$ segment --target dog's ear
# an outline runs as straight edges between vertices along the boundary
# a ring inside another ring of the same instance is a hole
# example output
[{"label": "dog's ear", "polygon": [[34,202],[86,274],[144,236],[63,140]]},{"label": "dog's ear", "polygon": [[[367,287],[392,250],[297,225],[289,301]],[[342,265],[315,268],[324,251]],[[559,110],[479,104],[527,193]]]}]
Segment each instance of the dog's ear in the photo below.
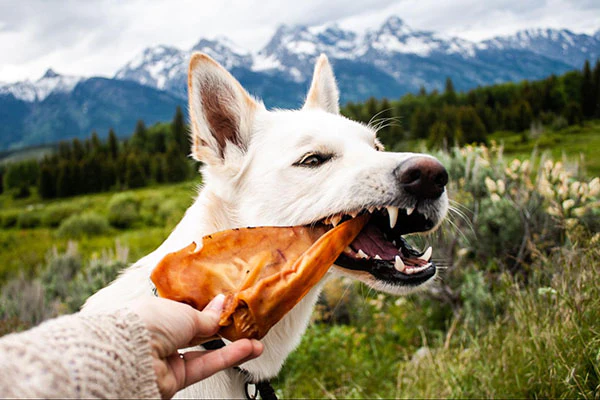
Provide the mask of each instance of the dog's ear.
[{"label": "dog's ear", "polygon": [[312,82],[303,108],[307,109],[312,108],[319,108],[330,113],[339,114],[339,92],[332,69],[327,57],[323,54],[321,54],[315,66]]},{"label": "dog's ear", "polygon": [[191,57],[188,76],[189,113],[191,120],[192,140],[192,154],[195,159],[209,164],[222,162],[230,152],[245,152],[248,146],[255,112],[260,105],[245,91],[237,80],[219,64],[207,55],[200,53],[194,53]]}]

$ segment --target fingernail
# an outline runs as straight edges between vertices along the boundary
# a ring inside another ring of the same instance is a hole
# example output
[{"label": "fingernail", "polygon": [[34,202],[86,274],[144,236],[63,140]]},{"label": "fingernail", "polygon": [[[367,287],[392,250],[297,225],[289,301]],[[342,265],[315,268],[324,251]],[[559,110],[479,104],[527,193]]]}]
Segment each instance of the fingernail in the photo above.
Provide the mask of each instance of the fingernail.
[{"label": "fingernail", "polygon": [[223,294],[219,294],[213,298],[205,308],[204,311],[213,311],[220,315],[223,309],[223,308],[225,297]]}]

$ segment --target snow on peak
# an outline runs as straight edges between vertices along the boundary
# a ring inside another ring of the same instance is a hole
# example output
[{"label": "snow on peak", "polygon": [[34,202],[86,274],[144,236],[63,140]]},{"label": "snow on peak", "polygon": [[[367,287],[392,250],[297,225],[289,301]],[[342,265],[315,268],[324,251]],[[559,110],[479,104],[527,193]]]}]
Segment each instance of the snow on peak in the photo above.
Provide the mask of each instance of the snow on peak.
[{"label": "snow on peak", "polygon": [[401,35],[410,35],[413,31],[400,17],[393,15],[388,18],[379,29],[379,32],[383,33],[392,34],[396,36]]},{"label": "snow on peak", "polygon": [[197,44],[193,46],[190,52],[199,51],[207,54],[228,69],[236,67],[251,65],[251,54],[230,40],[224,37],[218,37],[212,40],[208,39],[201,39]]},{"label": "snow on peak", "polygon": [[0,88],[0,94],[11,94],[16,98],[27,102],[44,101],[51,93],[66,93],[71,92],[78,83],[84,78],[76,76],[61,75],[57,73],[52,69],[48,69],[43,76],[34,82],[29,80],[1,85]]}]

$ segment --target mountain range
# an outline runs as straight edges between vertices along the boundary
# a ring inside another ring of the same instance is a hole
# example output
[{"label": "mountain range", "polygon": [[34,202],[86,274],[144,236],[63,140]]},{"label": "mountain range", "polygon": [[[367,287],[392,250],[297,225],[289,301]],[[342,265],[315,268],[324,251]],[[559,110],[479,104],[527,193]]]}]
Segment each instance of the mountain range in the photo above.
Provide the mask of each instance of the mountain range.
[{"label": "mountain range", "polygon": [[111,126],[122,136],[130,135],[138,118],[150,124],[171,119],[176,106],[186,104],[187,63],[192,52],[201,51],[210,55],[223,65],[253,94],[262,99],[268,107],[299,107],[310,81],[315,58],[322,53],[327,54],[332,62],[340,88],[342,102],[366,100],[369,96],[395,98],[424,86],[427,90],[442,89],[447,76],[451,78],[457,90],[465,90],[478,86],[510,81],[532,80],[581,68],[585,60],[594,61],[600,57],[600,30],[593,35],[580,34],[564,29],[527,29],[512,35],[474,42],[433,32],[413,29],[397,16],[391,16],[380,27],[360,33],[344,29],[335,23],[317,26],[280,26],[265,46],[257,52],[251,52],[236,45],[226,38],[201,39],[190,49],[185,50],[163,45],[147,48],[118,70],[113,78],[62,76],[50,69],[37,82],[27,81],[0,85],[0,150],[44,143],[75,137],[86,137],[95,129],[102,138]]}]

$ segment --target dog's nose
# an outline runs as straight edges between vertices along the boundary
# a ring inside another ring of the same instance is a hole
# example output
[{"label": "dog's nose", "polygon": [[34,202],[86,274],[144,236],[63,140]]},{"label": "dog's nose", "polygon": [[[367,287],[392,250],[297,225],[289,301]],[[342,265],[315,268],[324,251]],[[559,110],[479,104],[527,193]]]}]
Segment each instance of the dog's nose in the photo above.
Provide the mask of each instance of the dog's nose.
[{"label": "dog's nose", "polygon": [[420,199],[436,199],[440,197],[444,191],[444,187],[448,182],[448,173],[442,164],[434,158],[421,156],[414,156],[401,163],[395,172],[401,186],[404,190]]}]

